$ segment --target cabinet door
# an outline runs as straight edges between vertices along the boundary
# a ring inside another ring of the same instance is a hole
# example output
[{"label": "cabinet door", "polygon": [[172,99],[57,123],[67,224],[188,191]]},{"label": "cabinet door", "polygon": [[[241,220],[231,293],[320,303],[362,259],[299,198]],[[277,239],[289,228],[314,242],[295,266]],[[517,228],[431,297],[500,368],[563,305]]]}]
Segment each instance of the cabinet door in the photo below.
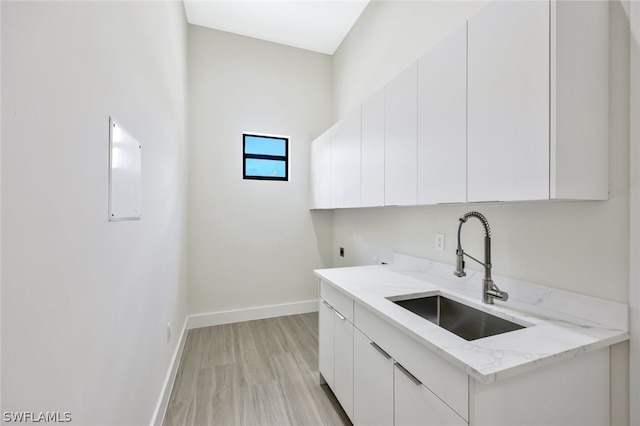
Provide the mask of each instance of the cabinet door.
[{"label": "cabinet door", "polygon": [[334,392],[337,399],[348,416],[353,422],[353,339],[354,327],[344,316],[335,310],[334,323],[334,381],[335,383]]},{"label": "cabinet door", "polygon": [[331,141],[331,201],[332,207],[360,207],[361,154],[361,113],[359,109],[340,121],[332,128]]},{"label": "cabinet door", "polygon": [[466,426],[467,422],[441,400],[438,397],[400,366],[396,364],[394,371],[395,397],[395,426],[413,426],[417,425],[428,426]]},{"label": "cabinet door", "polygon": [[359,330],[354,328],[354,425],[385,426],[393,425],[393,359],[381,349]]},{"label": "cabinet door", "polygon": [[385,88],[385,205],[416,205],[417,199],[417,63],[414,64],[394,78]]},{"label": "cabinet door", "polygon": [[320,298],[319,315],[319,371],[331,389],[335,389],[334,376],[334,312],[331,306],[324,300]]},{"label": "cabinet door", "polygon": [[312,142],[311,149],[311,204],[313,209],[330,208],[330,195],[331,191],[330,182],[330,177],[331,155],[330,157],[331,142],[330,137],[331,131],[329,130]]},{"label": "cabinet door", "polygon": [[344,199],[344,190],[343,185],[344,179],[343,172],[344,168],[343,164],[345,144],[343,144],[340,130],[340,122],[334,125],[330,130],[330,142],[331,146],[330,155],[330,173],[331,177],[330,182],[330,200],[329,204],[331,208],[339,208],[343,207]]},{"label": "cabinet door", "polygon": [[467,37],[465,25],[453,33],[424,55],[418,62],[418,204],[430,204],[466,201],[466,88],[467,80],[466,69]]},{"label": "cabinet door", "polygon": [[550,91],[549,44],[549,3],[544,1],[516,2],[491,2],[468,21],[468,201],[496,201],[549,199],[549,96]]},{"label": "cabinet door", "polygon": [[385,162],[385,140],[384,129],[385,99],[383,89],[362,104],[362,136],[361,159],[361,204],[363,207],[384,206],[384,194],[385,176],[384,172]]}]

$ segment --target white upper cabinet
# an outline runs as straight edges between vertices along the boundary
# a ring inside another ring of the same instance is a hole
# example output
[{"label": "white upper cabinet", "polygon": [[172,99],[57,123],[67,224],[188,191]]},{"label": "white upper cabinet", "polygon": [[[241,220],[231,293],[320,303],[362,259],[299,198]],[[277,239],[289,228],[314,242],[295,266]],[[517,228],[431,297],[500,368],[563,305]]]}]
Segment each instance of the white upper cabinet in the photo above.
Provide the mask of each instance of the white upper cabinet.
[{"label": "white upper cabinet", "polygon": [[608,200],[609,149],[609,1],[559,1],[551,3],[551,97],[550,114],[551,118],[550,143],[551,148],[550,199]]},{"label": "white upper cabinet", "polygon": [[549,4],[541,1],[526,2],[495,2],[488,5],[468,21],[468,201],[496,201],[549,199]]},{"label": "white upper cabinet", "polygon": [[384,173],[385,163],[385,140],[384,129],[385,103],[384,90],[381,90],[362,104],[362,135],[361,158],[361,206],[365,207],[384,206],[384,195],[385,177]]},{"label": "white upper cabinet", "polygon": [[346,117],[334,126],[331,133],[331,206],[335,208],[360,207],[360,180],[361,160],[360,156],[361,146],[361,113],[359,107],[355,112]]},{"label": "white upper cabinet", "polygon": [[492,2],[468,21],[468,201],[493,201],[559,199],[606,199],[608,187],[608,70],[608,7],[606,2],[518,2]]},{"label": "white upper cabinet", "polygon": [[525,200],[604,200],[608,198],[609,150],[608,138],[609,124],[609,4],[604,1],[496,1],[490,2],[459,29],[446,38],[386,85],[384,89],[365,102],[359,110],[338,123],[312,146],[313,208],[329,208]]},{"label": "white upper cabinet", "polygon": [[320,209],[331,208],[331,199],[330,201],[331,189],[330,175],[331,167],[331,130],[328,130],[311,143],[311,149],[311,208],[314,209]]},{"label": "white upper cabinet", "polygon": [[413,63],[410,67],[394,78],[385,88],[385,205],[415,205],[417,201],[417,63]]},{"label": "white upper cabinet", "polygon": [[466,24],[457,30],[418,60],[418,119],[417,125],[418,185],[418,204],[466,202],[466,78],[467,31]]}]

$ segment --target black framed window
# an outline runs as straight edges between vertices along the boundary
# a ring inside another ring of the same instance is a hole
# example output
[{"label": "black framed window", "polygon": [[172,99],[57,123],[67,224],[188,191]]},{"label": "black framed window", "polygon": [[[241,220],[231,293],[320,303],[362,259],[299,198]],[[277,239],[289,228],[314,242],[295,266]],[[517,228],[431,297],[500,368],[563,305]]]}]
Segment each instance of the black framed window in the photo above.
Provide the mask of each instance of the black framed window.
[{"label": "black framed window", "polygon": [[244,133],[243,136],[243,179],[268,180],[288,181],[288,138],[276,136],[268,136]]}]

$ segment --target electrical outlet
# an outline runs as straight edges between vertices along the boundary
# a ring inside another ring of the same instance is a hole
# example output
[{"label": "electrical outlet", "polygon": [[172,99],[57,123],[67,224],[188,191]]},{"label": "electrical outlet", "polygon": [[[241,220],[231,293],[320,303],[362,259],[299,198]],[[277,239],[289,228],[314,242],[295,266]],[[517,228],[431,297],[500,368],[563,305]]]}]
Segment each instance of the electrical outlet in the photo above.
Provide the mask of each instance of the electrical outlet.
[{"label": "electrical outlet", "polygon": [[167,324],[167,333],[166,338],[167,336],[167,342],[169,342],[171,338],[171,322],[170,320]]},{"label": "electrical outlet", "polygon": [[344,257],[344,248],[342,247],[339,248],[339,253],[340,257]]},{"label": "electrical outlet", "polygon": [[435,246],[436,250],[440,251],[444,251],[445,237],[445,235],[440,233],[436,233],[435,238]]}]

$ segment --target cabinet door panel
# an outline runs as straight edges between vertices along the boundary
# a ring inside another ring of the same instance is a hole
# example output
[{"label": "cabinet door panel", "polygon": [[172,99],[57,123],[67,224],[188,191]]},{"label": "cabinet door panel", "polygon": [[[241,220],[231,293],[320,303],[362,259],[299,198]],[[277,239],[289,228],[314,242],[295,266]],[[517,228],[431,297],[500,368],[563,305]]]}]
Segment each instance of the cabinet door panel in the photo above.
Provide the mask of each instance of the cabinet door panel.
[{"label": "cabinet door panel", "polygon": [[361,146],[361,121],[360,108],[357,111],[344,118],[332,128],[331,137],[331,206],[335,208],[360,206],[360,178],[361,160],[360,156]]},{"label": "cabinet door panel", "polygon": [[384,194],[385,176],[384,172],[385,162],[385,151],[384,118],[385,110],[384,99],[384,90],[381,90],[371,98],[362,104],[362,134],[361,171],[362,180],[361,183],[361,204],[364,207],[379,206],[384,206]]},{"label": "cabinet door panel", "polygon": [[354,421],[355,425],[378,426],[386,426],[393,425],[393,411],[394,407],[393,398],[393,360],[373,346],[371,340],[360,331],[354,328]]},{"label": "cabinet door panel", "polygon": [[549,99],[550,88],[549,65],[549,2],[518,2],[492,2],[468,21],[468,201],[497,201],[549,199]]},{"label": "cabinet door panel", "polygon": [[334,310],[322,299],[320,299],[319,314],[319,371],[331,389],[335,389],[334,378]]},{"label": "cabinet door panel", "polygon": [[416,205],[417,199],[417,63],[414,64],[394,78],[385,88],[385,205]]},{"label": "cabinet door panel", "polygon": [[344,199],[344,191],[343,184],[344,180],[343,171],[344,152],[345,148],[340,131],[340,123],[338,123],[330,129],[331,148],[330,153],[330,208],[339,208],[343,207]]},{"label": "cabinet door panel", "polygon": [[336,397],[342,406],[349,418],[353,421],[353,337],[354,327],[344,316],[340,316],[336,314],[334,318],[334,327],[335,337],[334,344],[335,344],[334,351],[335,356],[334,363],[334,379],[335,385],[334,392]]},{"label": "cabinet door panel", "polygon": [[422,345],[416,340],[401,332],[391,324],[356,302],[354,315],[356,327],[386,350],[394,359],[406,368],[423,383],[465,419],[469,418],[469,396],[468,376],[460,369],[447,362],[437,354]]},{"label": "cabinet door panel", "polygon": [[330,195],[331,191],[330,182],[331,153],[330,155],[331,131],[328,130],[312,142],[311,151],[311,177],[312,183],[311,187],[312,195],[311,199],[312,208],[317,209],[330,208]]},{"label": "cabinet door panel", "polygon": [[395,426],[463,426],[468,423],[456,413],[433,393],[423,385],[415,382],[404,372],[396,365],[394,369],[395,391]]},{"label": "cabinet door panel", "polygon": [[430,204],[466,201],[466,88],[467,80],[466,69],[467,37],[465,24],[422,57],[418,63],[418,204]]}]

